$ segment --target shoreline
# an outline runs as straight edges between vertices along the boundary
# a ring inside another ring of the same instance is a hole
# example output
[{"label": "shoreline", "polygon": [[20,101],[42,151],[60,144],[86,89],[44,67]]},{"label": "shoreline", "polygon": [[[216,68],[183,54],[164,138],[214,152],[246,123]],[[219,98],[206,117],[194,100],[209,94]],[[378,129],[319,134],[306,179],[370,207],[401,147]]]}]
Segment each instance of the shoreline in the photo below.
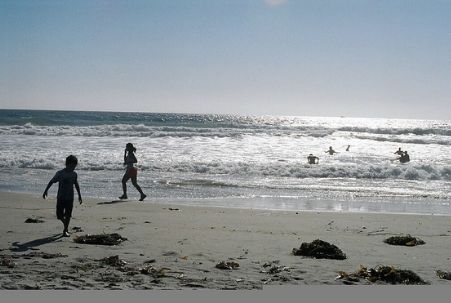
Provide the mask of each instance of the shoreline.
[{"label": "shoreline", "polygon": [[[73,218],[69,227],[72,233],[71,238],[58,238],[63,226],[55,217],[55,199],[43,200],[40,195],[6,192],[0,192],[1,238],[0,255],[14,256],[15,267],[0,266],[0,289],[184,289],[188,288],[229,289],[261,289],[268,286],[285,285],[344,285],[343,280],[335,278],[341,270],[350,273],[357,271],[361,265],[373,268],[379,265],[386,265],[401,269],[412,270],[424,280],[434,285],[451,285],[451,281],[437,277],[436,270],[451,271],[449,252],[451,245],[451,228],[448,216],[434,215],[330,212],[224,208],[180,205],[176,203],[163,203],[128,201],[110,201],[85,197],[83,205],[74,204]],[[326,241],[339,247],[348,257],[344,260],[315,259],[292,255],[292,249],[316,239]],[[76,235],[118,233],[128,240],[116,246],[91,245],[75,243],[73,239]],[[427,244],[413,247],[393,246],[382,241],[391,236],[407,234],[420,238]],[[103,264],[98,260],[116,255],[126,262],[125,266],[136,269],[153,268],[154,273],[128,272],[116,267]],[[240,266],[233,270],[221,270],[214,266],[221,261],[236,261]],[[66,257],[44,259],[38,256],[20,257],[31,253],[38,254],[61,254]],[[40,218],[44,223],[23,223],[28,218]],[[267,273],[269,264],[282,271],[275,273]],[[352,284],[367,284],[366,279]],[[73,231],[72,227],[80,227],[82,231]]]},{"label": "shoreline", "polygon": [[[384,200],[391,201],[386,205],[399,208],[406,204],[412,204],[411,200],[414,200],[416,204],[424,203],[424,204],[437,202],[436,198],[428,200],[423,198],[405,197],[398,199],[391,197],[371,197],[348,200],[316,199],[318,198],[307,199],[279,197],[226,197],[204,198],[155,198],[148,195],[144,203],[149,203],[165,205],[175,205],[183,207],[197,207],[251,210],[258,210],[276,212],[310,212],[314,213],[318,212],[323,213],[375,214],[410,215],[414,216],[418,215],[445,216],[451,216],[451,210],[449,213],[428,211],[427,213],[422,207],[418,212],[395,211],[390,210],[389,207],[376,210],[368,210],[372,207],[386,203]],[[283,208],[260,207],[251,202],[260,200],[273,201],[272,204],[295,200],[300,202],[298,208],[294,205],[287,205]],[[29,191],[6,189],[8,190],[0,190],[0,194],[2,193],[25,194],[40,197],[42,193],[34,191]],[[115,200],[120,199],[115,197],[98,197],[90,195],[83,195],[83,197],[92,200]],[[306,204],[322,204],[316,209],[306,209]],[[364,210],[347,210],[352,204],[356,204]],[[450,202],[440,202],[442,208],[449,206]],[[138,195],[130,197],[130,201],[138,200]],[[332,209],[338,205],[342,207],[339,209]],[[347,206],[343,209],[342,205]]]}]

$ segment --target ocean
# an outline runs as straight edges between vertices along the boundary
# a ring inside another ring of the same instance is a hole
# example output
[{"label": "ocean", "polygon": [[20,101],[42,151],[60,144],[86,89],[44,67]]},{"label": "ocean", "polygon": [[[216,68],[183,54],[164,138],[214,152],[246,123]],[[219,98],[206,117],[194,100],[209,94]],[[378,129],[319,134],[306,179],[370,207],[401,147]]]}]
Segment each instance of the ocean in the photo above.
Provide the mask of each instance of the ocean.
[{"label": "ocean", "polygon": [[[138,169],[138,182],[148,196],[145,202],[175,203],[183,205],[230,207],[295,211],[377,212],[400,213],[451,214],[451,120],[421,120],[331,117],[273,116],[251,116],[196,114],[11,110],[0,110],[0,190],[41,194],[54,173],[63,167],[66,155],[73,154],[80,160],[77,169],[82,195],[112,201],[122,194],[121,179],[124,172],[123,153],[126,143],[131,142],[137,147]],[[411,161],[403,164],[398,161],[394,153],[399,147],[409,152]],[[320,158],[318,165],[307,164],[307,157],[311,153]],[[128,189],[130,198],[137,199],[139,195],[129,182]],[[330,145],[338,153],[333,156],[326,153]],[[56,196],[57,186],[53,186],[48,194]]]}]

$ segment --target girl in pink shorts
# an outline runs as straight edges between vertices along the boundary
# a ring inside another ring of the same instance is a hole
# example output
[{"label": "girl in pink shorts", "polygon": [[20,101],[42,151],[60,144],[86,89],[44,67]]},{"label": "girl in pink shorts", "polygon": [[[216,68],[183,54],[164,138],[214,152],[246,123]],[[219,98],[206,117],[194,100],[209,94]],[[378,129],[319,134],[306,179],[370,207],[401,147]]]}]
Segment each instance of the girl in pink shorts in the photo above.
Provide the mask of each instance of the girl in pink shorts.
[{"label": "girl in pink shorts", "polygon": [[124,154],[124,164],[126,167],[126,171],[122,179],[123,195],[118,198],[123,199],[127,199],[127,189],[126,182],[131,179],[133,186],[140,192],[140,197],[139,201],[143,201],[146,197],[141,188],[137,183],[137,169],[134,165],[137,161],[135,154],[136,150],[132,143],[127,143],[126,148]]}]

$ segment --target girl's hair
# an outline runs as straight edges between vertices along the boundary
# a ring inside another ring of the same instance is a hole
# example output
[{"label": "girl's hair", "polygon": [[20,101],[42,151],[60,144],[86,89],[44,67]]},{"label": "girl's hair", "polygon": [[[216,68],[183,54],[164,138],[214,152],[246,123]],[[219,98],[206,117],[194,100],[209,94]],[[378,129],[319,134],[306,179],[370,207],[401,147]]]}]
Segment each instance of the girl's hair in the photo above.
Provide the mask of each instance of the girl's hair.
[{"label": "girl's hair", "polygon": [[126,145],[126,149],[130,150],[134,152],[136,152],[136,148],[134,147],[132,143],[127,143]]}]

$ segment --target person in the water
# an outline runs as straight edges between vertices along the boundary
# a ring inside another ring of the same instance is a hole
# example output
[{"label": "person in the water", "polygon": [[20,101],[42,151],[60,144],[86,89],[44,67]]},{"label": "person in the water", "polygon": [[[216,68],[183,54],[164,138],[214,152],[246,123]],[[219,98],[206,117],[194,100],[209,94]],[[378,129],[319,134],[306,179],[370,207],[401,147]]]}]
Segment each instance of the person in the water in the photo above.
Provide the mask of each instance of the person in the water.
[{"label": "person in the water", "polygon": [[400,149],[402,148],[400,146],[399,149],[395,152],[393,153],[401,156],[402,156],[404,152]]},{"label": "person in the water", "polygon": [[405,163],[410,161],[410,157],[407,151],[403,151],[405,152],[400,156],[399,160],[401,163]]},{"label": "person in the water", "polygon": [[313,155],[314,154],[309,154],[309,156],[307,158],[309,164],[319,164],[319,158]]},{"label": "person in the water", "polygon": [[339,153],[334,150],[333,149],[331,145],[329,148],[329,150],[325,151],[325,153],[329,153],[330,155],[334,155],[335,153]]}]

